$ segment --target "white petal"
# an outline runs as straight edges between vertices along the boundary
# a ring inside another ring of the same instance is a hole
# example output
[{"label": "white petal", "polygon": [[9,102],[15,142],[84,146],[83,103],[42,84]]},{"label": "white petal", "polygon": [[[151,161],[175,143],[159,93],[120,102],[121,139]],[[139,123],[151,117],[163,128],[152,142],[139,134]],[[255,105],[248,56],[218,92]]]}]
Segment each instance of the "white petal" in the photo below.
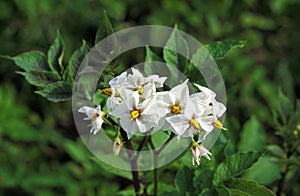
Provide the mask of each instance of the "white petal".
[{"label": "white petal", "polygon": [[212,124],[216,119],[216,117],[212,116],[205,116],[207,117],[197,118],[198,123],[199,123],[201,128],[205,131],[210,132],[213,130],[214,126]]},{"label": "white petal", "polygon": [[156,88],[164,87],[163,86],[163,84],[167,78],[168,77],[160,77],[157,75],[151,75],[145,78],[145,82],[154,82]]},{"label": "white petal", "polygon": [[180,115],[170,116],[172,117],[167,117],[166,119],[170,124],[172,126],[173,130],[174,133],[180,136],[184,134],[184,132],[188,129],[190,125],[189,126],[189,121],[185,119],[185,117],[184,116],[179,114]]},{"label": "white petal", "polygon": [[218,118],[220,117],[225,113],[226,109],[225,105],[219,102],[215,101],[213,101],[213,111],[214,115]]},{"label": "white petal", "polygon": [[95,108],[93,108],[86,106],[81,107],[78,111],[78,112],[83,113],[84,113],[89,117],[86,119],[91,119],[95,114],[97,111]]},{"label": "white petal", "polygon": [[123,118],[128,116],[130,120],[130,108],[128,108],[128,105],[124,102],[115,107],[115,109],[110,113],[117,118]]},{"label": "white petal", "polygon": [[189,90],[187,84],[188,80],[187,80],[181,84],[174,87],[170,90],[173,94],[174,92],[177,101],[181,102],[181,103],[186,101],[189,96]]},{"label": "white petal", "polygon": [[217,96],[216,95],[213,91],[208,88],[201,86],[197,84],[193,84],[203,93],[204,93],[205,96],[211,99],[213,99]]},{"label": "white petal", "polygon": [[98,117],[97,117],[95,121],[92,122],[92,128],[91,133],[92,131],[94,135],[95,134],[100,130],[103,123],[104,122],[102,118],[100,116]]},{"label": "white petal", "polygon": [[202,130],[201,134],[200,134],[197,142],[200,143],[204,141],[209,134],[211,132],[203,131]]}]

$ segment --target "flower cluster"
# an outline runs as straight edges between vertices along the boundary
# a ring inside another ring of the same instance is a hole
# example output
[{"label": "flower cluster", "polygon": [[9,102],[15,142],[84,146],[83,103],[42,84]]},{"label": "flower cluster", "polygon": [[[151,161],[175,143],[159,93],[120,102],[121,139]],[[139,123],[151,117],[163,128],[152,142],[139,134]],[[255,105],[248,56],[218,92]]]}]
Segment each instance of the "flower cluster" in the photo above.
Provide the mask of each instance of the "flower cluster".
[{"label": "flower cluster", "polygon": [[[109,82],[110,87],[101,91],[109,96],[106,105],[109,113],[119,120],[120,126],[126,132],[128,140],[137,133],[148,134],[158,130],[170,130],[176,135],[179,140],[182,137],[189,137],[193,139],[197,135],[199,141],[193,143],[192,151],[193,153],[193,159],[198,165],[201,155],[209,159],[210,152],[201,144],[214,127],[221,129],[225,129],[222,124],[218,119],[224,114],[226,107],[221,103],[216,100],[216,94],[211,90],[205,87],[195,84],[194,85],[199,89],[199,93],[190,94],[187,80],[168,91],[157,92],[157,88],[161,88],[167,78],[156,75],[145,77],[136,69],[132,68],[131,73],[124,72]],[[88,115],[88,119],[92,121],[92,127],[91,132],[96,134],[102,125],[103,112],[101,112],[99,106],[95,109],[84,106],[78,110]]]}]

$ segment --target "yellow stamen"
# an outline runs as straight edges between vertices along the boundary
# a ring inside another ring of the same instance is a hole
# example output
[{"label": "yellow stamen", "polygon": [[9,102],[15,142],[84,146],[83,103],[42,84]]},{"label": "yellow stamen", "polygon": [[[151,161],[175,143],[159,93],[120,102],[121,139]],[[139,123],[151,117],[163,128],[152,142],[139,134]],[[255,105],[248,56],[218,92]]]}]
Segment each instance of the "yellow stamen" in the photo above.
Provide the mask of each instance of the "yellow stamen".
[{"label": "yellow stamen", "polygon": [[137,110],[132,110],[130,113],[131,116],[131,120],[133,120],[137,118],[139,118],[140,114],[141,113]]},{"label": "yellow stamen", "polygon": [[197,119],[191,119],[189,122],[192,127],[197,130],[201,129],[200,128],[200,126],[199,123],[195,120]]},{"label": "yellow stamen", "polygon": [[107,95],[111,95],[112,93],[112,92],[111,88],[106,88],[102,90],[103,93]]},{"label": "yellow stamen", "polygon": [[171,106],[171,112],[174,114],[180,114],[181,112],[181,107],[178,105],[175,105]]},{"label": "yellow stamen", "polygon": [[139,95],[143,95],[144,91],[144,86],[142,86],[142,87],[137,89],[137,90],[139,94]]},{"label": "yellow stamen", "polygon": [[93,121],[97,120],[95,119],[100,116],[98,113],[96,113],[92,116],[91,120]]},{"label": "yellow stamen", "polygon": [[217,128],[224,130],[228,130],[228,129],[223,127],[223,125],[219,120],[215,120],[213,123],[213,125]]}]

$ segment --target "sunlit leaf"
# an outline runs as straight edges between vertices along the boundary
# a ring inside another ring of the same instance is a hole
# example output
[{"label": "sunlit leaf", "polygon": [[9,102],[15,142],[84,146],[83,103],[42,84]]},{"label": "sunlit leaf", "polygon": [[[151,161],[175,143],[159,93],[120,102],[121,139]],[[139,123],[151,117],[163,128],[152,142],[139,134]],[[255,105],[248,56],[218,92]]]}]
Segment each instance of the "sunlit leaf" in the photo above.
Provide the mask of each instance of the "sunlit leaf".
[{"label": "sunlit leaf", "polygon": [[257,152],[247,152],[243,153],[238,153],[226,158],[224,162],[223,162],[218,166],[214,175],[213,182],[215,184],[219,184],[224,181],[232,177],[233,177],[237,176],[241,174],[246,170],[250,168],[254,163],[256,163],[261,155],[261,153]]},{"label": "sunlit leaf", "polygon": [[227,185],[228,188],[233,189],[237,189],[245,193],[250,195],[261,196],[275,196],[275,194],[264,186],[259,185],[255,182],[240,178],[236,179],[234,179],[230,181]]}]

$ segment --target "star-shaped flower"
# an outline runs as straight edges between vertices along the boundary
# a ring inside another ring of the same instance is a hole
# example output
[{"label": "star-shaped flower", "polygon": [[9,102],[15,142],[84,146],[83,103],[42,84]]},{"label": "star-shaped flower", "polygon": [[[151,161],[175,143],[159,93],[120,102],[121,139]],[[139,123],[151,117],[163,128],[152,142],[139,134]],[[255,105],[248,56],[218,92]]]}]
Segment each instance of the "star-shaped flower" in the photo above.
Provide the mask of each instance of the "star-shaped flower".
[{"label": "star-shaped flower", "polygon": [[197,165],[200,165],[201,158],[202,156],[208,159],[209,161],[210,159],[210,157],[208,156],[213,155],[201,144],[199,144],[195,142],[193,142],[193,147],[191,147],[192,155],[192,164],[194,165],[196,161]]},{"label": "star-shaped flower", "polygon": [[128,139],[133,135],[138,132],[143,133],[145,133],[152,130],[154,128],[153,127],[157,126],[158,122],[160,119],[160,115],[157,111],[156,108],[160,107],[158,103],[153,99],[148,99],[140,103],[139,101],[140,97],[137,91],[132,94],[133,95],[119,105],[112,111],[112,115],[119,119],[120,124],[122,128],[126,131]]},{"label": "star-shaped flower", "polygon": [[95,108],[93,108],[86,106],[82,106],[77,112],[84,113],[88,116],[83,120],[91,120],[92,124],[92,127],[90,131],[91,133],[95,134],[100,130],[103,123],[104,122],[102,118],[102,114],[103,114],[101,110],[101,106],[100,105]]}]

